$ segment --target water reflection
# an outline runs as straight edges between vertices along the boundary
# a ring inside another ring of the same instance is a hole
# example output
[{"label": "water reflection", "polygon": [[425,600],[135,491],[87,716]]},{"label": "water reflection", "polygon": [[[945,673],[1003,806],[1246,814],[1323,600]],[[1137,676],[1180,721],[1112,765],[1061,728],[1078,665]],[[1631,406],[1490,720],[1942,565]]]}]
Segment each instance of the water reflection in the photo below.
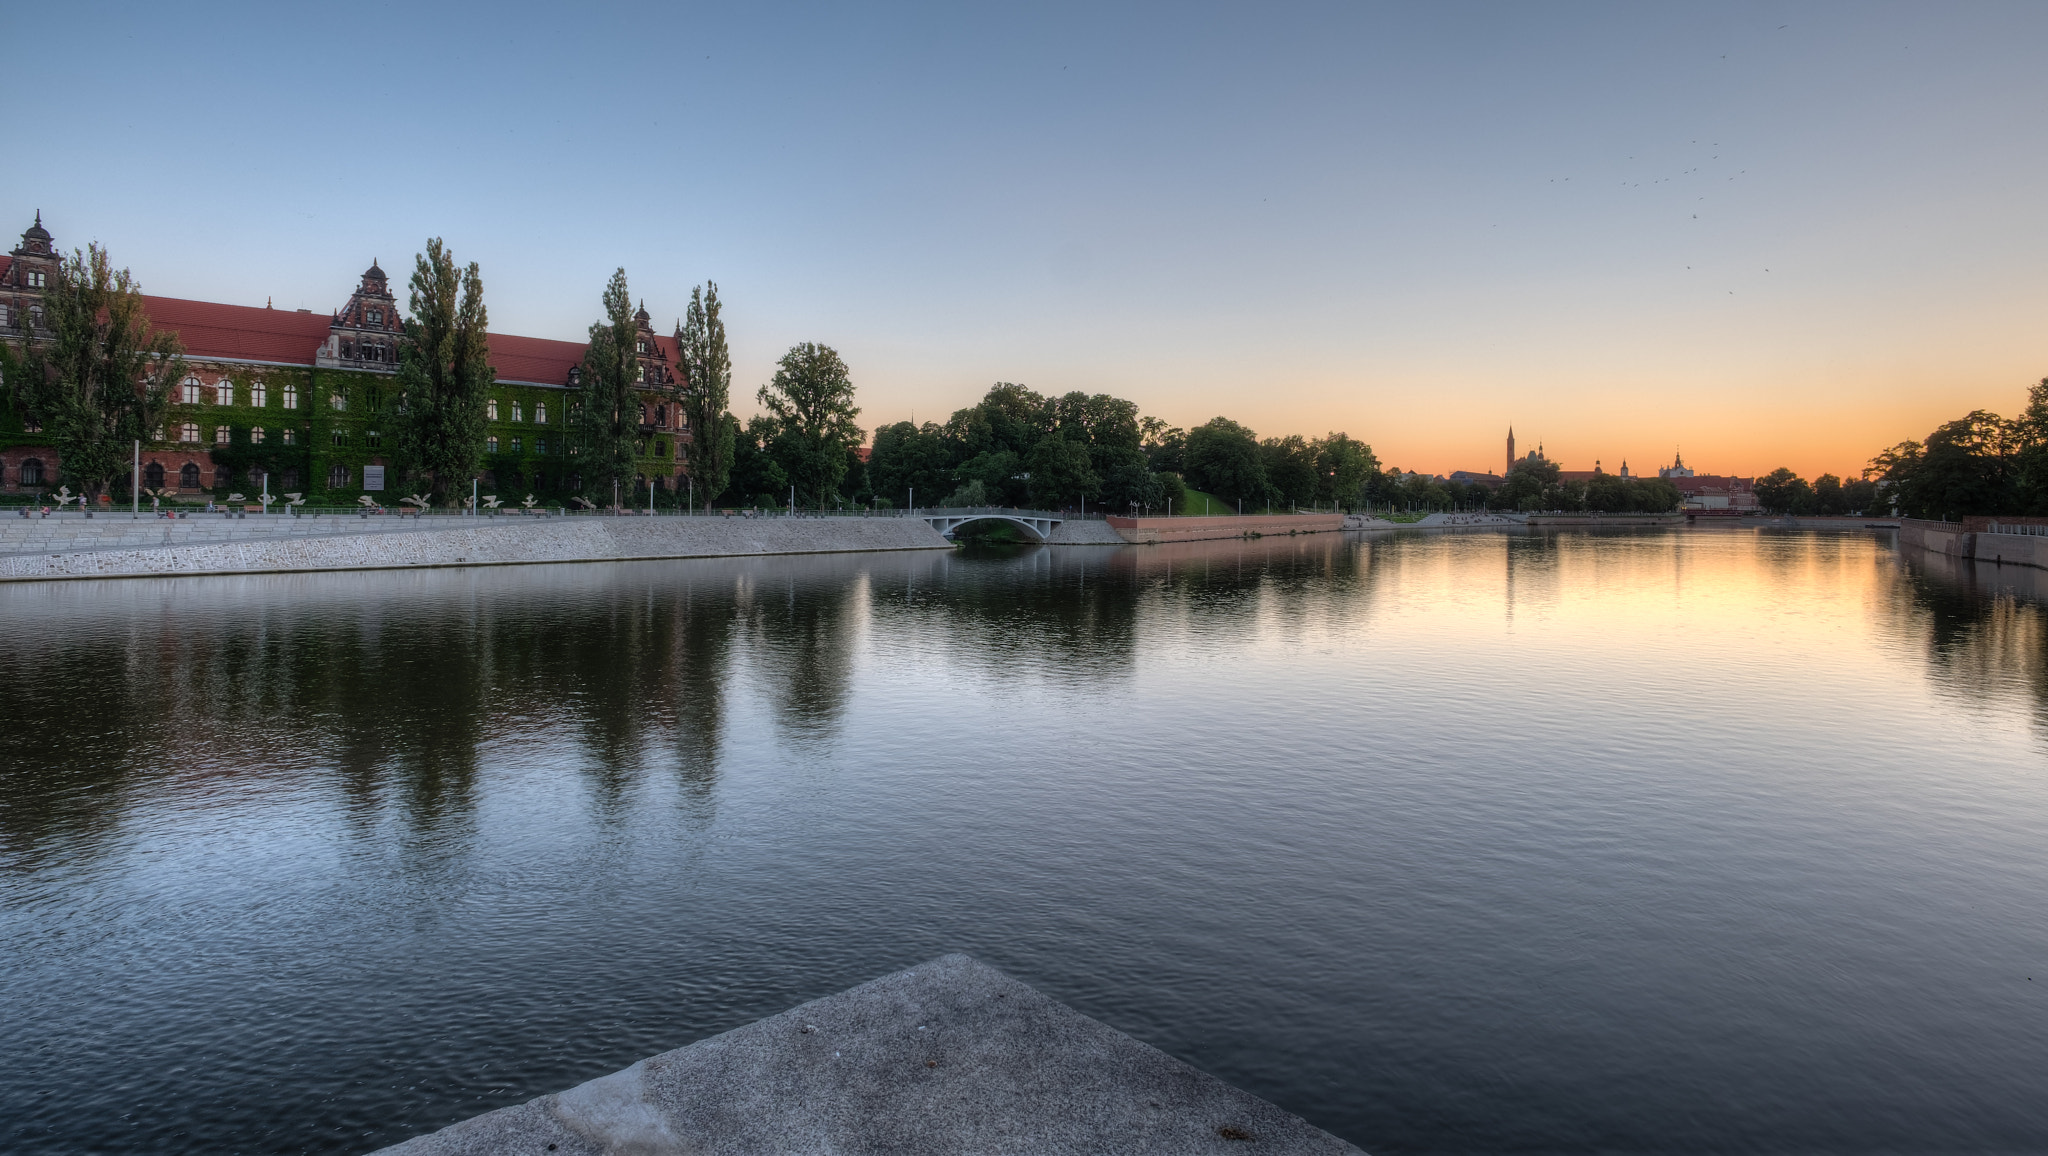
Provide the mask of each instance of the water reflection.
[{"label": "water reflection", "polygon": [[2048,1013],[2024,979],[2042,941],[2044,736],[2042,577],[1899,554],[1870,534],[1684,532],[1322,535],[1123,549],[1048,549],[0,587],[0,669],[9,677],[0,816],[0,990],[20,1063],[0,1077],[0,1149],[31,1151],[358,1150],[583,1079],[943,950],[967,949],[1374,1150],[1887,1150],[2048,1146],[2048,1113],[2029,1089],[2048,1057]]},{"label": "water reflection", "polygon": [[1901,581],[1878,605],[1887,628],[1898,641],[1922,650],[1930,676],[1961,709],[1979,711],[1987,705],[2022,699],[2031,705],[2038,725],[2048,732],[2048,612],[2048,572],[2027,567],[1992,565],[1907,547],[1899,553]]}]

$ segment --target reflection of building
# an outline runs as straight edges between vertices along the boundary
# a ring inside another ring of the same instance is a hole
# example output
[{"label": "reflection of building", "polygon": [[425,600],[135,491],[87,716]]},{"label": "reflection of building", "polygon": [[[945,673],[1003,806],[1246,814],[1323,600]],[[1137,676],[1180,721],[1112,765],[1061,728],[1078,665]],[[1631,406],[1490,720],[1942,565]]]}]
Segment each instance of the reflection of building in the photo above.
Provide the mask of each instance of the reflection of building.
[{"label": "reflection of building", "polygon": [[[403,400],[394,382],[404,322],[384,271],[374,261],[342,308],[330,314],[144,296],[144,309],[154,327],[177,333],[189,359],[186,377],[173,385],[164,423],[143,446],[141,486],[199,497],[208,491],[305,492],[315,504],[351,502],[366,491],[384,491]],[[486,441],[480,480],[486,493],[577,492],[586,487],[572,445],[570,425],[579,408],[582,343],[491,333],[487,353],[497,376],[486,400]],[[634,482],[669,491],[686,475],[691,434],[678,401],[687,385],[675,340],[655,333],[644,305],[635,315],[641,377]],[[56,277],[62,256],[38,216],[17,249],[0,257],[0,340],[39,341],[51,336],[43,324],[42,294]],[[0,492],[41,492],[57,485],[58,457],[49,438],[22,415],[0,412]],[[116,486],[124,500],[130,481],[124,476]]]}]

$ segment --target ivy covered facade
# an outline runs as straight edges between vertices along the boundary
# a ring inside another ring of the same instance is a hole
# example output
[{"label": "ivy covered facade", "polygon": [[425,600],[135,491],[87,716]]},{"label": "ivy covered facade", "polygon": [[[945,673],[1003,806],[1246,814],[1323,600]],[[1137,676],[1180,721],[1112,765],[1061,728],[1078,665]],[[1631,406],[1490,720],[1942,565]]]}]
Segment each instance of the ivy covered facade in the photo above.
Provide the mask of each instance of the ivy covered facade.
[{"label": "ivy covered facade", "polygon": [[[189,373],[173,387],[165,422],[141,450],[141,488],[170,491],[187,502],[299,492],[310,505],[354,505],[363,495],[385,505],[405,496],[393,452],[403,404],[395,380],[404,317],[385,273],[374,261],[343,306],[330,315],[146,296],[145,306],[153,327],[178,333],[186,352]],[[609,480],[583,476],[571,431],[579,402],[584,343],[492,333],[488,339],[495,380],[486,402],[487,442],[477,489],[513,505],[529,493],[551,504],[582,494],[609,505]],[[687,484],[691,436],[681,399],[687,385],[675,341],[654,333],[644,306],[636,315],[642,381],[632,493],[618,496],[634,504],[674,504]],[[44,336],[38,302],[62,258],[39,215],[16,249],[0,259],[0,339],[17,345]],[[0,493],[26,500],[57,488],[58,451],[29,414],[5,410],[0,417]],[[125,501],[131,480],[124,476],[109,499]]]}]

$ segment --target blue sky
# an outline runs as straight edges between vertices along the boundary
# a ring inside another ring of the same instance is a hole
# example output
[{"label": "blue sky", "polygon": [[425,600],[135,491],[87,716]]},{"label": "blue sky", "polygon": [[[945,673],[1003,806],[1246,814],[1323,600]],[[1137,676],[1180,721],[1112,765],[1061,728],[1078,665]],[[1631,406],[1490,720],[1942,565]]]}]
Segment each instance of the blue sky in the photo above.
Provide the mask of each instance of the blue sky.
[{"label": "blue sky", "polygon": [[2048,366],[2042,192],[2048,172],[2044,5],[931,6],[7,5],[7,164],[0,177],[0,225],[18,231],[38,207],[62,244],[99,240],[155,294],[331,310],[372,256],[400,275],[428,235],[482,264],[494,329],[579,338],[610,270],[620,264],[665,329],[706,277],[726,296],[740,410],[793,341],[832,343],[852,365],[868,423],[942,417],[998,380],[1120,394],[1180,425],[1227,413],[1266,434],[1349,430],[1394,464],[1434,470],[1495,465],[1505,425],[1575,467],[1655,464],[1682,443],[1690,463],[1723,470],[1853,471],[1875,450],[1979,405],[2010,413]]}]

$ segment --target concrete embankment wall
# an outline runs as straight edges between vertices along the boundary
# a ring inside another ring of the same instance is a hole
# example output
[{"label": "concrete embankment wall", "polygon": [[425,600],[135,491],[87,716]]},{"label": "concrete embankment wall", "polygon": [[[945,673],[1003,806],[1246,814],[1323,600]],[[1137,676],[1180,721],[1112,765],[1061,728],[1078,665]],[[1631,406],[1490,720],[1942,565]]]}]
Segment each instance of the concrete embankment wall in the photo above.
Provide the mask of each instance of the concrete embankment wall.
[{"label": "concrete embankment wall", "polygon": [[1899,519],[1899,539],[1901,546],[1909,546],[1949,556],[2002,565],[2021,565],[2048,569],[2048,537],[2030,534],[2017,534],[1967,530],[1961,524],[1913,519]]},{"label": "concrete embankment wall", "polygon": [[1251,535],[1279,535],[1335,531],[1343,528],[1344,516],[1340,514],[1319,515],[1256,515],[1201,517],[1109,517],[1105,523],[1129,543],[1173,542],[1244,537]]},{"label": "concrete embankment wall", "polygon": [[686,518],[578,517],[538,519],[427,519],[368,533],[358,524],[328,535],[277,534],[230,541],[189,540],[138,548],[88,548],[0,556],[0,581],[491,565],[951,548],[951,543],[921,520],[904,518]]},{"label": "concrete embankment wall", "polygon": [[1050,545],[1124,545],[1128,543],[1105,520],[1089,519],[1069,519],[1056,526],[1046,540]]}]

